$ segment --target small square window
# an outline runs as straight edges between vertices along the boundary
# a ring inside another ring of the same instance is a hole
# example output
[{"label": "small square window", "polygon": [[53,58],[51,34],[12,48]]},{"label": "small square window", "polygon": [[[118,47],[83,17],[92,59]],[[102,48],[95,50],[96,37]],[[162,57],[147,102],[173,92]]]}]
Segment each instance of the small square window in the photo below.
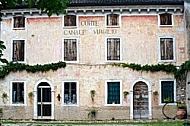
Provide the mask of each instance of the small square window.
[{"label": "small square window", "polygon": [[107,19],[106,24],[108,26],[117,26],[118,28],[119,24],[119,15],[117,14],[111,14],[107,15],[106,21]]},{"label": "small square window", "polygon": [[175,85],[175,81],[171,80],[161,80],[160,83],[160,89],[161,87],[160,91],[160,95],[161,93],[160,98],[160,102],[161,104],[165,103],[166,98],[167,99],[170,99],[170,102],[173,103],[175,102],[175,94],[176,96],[175,91],[176,90],[175,87],[176,89]]},{"label": "small square window", "polygon": [[70,62],[77,61],[78,60],[77,55],[77,39],[64,39],[63,46],[63,56],[64,54],[63,60],[66,61],[72,61]]},{"label": "small square window", "polygon": [[16,16],[18,17],[14,17],[13,20],[13,28],[16,29],[24,29],[25,27],[25,17],[21,16]]},{"label": "small square window", "polygon": [[12,61],[18,62],[22,62],[25,61],[25,41],[23,40],[13,40],[13,49],[12,53],[13,51],[12,57]]},{"label": "small square window", "polygon": [[159,15],[160,19],[160,25],[163,26],[169,26],[173,25],[172,20],[172,14],[164,13],[165,14],[161,14]]},{"label": "small square window", "polygon": [[160,60],[163,61],[173,61],[174,59],[174,45],[173,38],[160,38]]},{"label": "small square window", "polygon": [[12,82],[12,104],[24,104],[25,102],[25,95],[24,97],[25,93],[24,82]]},{"label": "small square window", "polygon": [[65,15],[64,18],[64,27],[72,27],[77,26],[77,22],[76,24],[77,20],[76,22],[77,17],[74,15]]},{"label": "small square window", "polygon": [[121,41],[120,43],[120,38],[107,38],[107,46],[106,44],[107,48],[107,61],[114,61],[112,60],[117,61],[121,60],[121,49],[120,45]]}]

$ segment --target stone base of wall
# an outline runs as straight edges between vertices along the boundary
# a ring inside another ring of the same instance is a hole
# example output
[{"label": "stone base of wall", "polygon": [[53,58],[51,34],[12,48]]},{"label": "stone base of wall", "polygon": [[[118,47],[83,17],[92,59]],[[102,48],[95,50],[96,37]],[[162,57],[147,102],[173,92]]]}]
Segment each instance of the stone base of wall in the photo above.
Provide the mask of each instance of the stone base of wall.
[{"label": "stone base of wall", "polygon": [[[88,107],[77,107],[69,106],[71,107],[65,106],[57,106],[53,109],[55,109],[54,120],[57,121],[92,121],[90,120],[105,121],[116,120],[120,121],[125,120],[130,120],[130,108],[125,106],[121,107],[105,107],[93,108],[97,110],[97,116],[92,118],[87,116],[89,112],[92,108]],[[18,106],[13,106],[9,107],[5,106],[4,108],[3,106],[3,119],[7,120],[32,120],[33,118],[33,109],[32,105],[31,107],[22,106],[24,107]],[[152,109],[152,119],[155,120],[166,119],[162,112],[162,107],[164,106],[154,106]],[[173,108],[177,106],[170,106],[170,108],[168,108],[165,110],[165,114],[172,117],[176,114],[176,110]],[[173,111],[170,110],[174,109],[173,110]]]}]

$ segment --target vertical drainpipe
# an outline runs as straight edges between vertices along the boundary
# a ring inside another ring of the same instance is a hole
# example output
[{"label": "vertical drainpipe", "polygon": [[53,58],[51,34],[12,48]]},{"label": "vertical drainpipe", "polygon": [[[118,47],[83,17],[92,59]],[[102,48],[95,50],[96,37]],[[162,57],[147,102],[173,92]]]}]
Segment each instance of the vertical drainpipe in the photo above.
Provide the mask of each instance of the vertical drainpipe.
[{"label": "vertical drainpipe", "polygon": [[[188,0],[184,0],[184,15],[185,21],[186,33],[187,41],[186,39],[187,43],[187,51],[188,61],[190,58],[190,50],[189,52],[190,46],[190,1]],[[186,97],[187,111],[187,115],[189,115],[190,117],[190,73],[189,71],[187,75],[186,86]]]}]

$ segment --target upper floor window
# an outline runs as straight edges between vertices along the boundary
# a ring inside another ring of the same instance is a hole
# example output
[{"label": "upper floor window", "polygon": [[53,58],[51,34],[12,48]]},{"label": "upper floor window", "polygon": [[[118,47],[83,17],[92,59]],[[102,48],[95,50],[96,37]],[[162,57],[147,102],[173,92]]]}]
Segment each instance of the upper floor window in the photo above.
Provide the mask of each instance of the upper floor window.
[{"label": "upper floor window", "polygon": [[77,45],[78,47],[77,43],[77,39],[72,39],[68,38],[70,39],[64,39],[63,42],[64,40],[63,45],[63,60],[66,61],[70,62],[68,61],[73,62],[78,61],[77,52],[78,51],[77,47],[78,49]]},{"label": "upper floor window", "polygon": [[115,26],[119,26],[120,25],[119,22],[119,17],[121,17],[117,14],[108,14],[106,18],[106,25],[108,26],[112,26],[110,27]]},{"label": "upper floor window", "polygon": [[159,15],[160,19],[160,25],[163,26],[168,26],[169,24],[169,26],[173,25],[172,16],[172,14],[166,13],[162,14]]},{"label": "upper floor window", "polygon": [[120,38],[107,38],[106,41],[107,45],[106,43],[107,49],[107,53],[106,51],[107,57],[106,55],[107,59],[105,60],[109,61],[116,60],[117,61],[121,60],[121,45]]},{"label": "upper floor window", "polygon": [[13,29],[24,29],[25,27],[25,17],[21,16],[17,16],[13,18]]},{"label": "upper floor window", "polygon": [[72,27],[77,26],[77,17],[74,15],[65,15],[64,18],[64,27]]},{"label": "upper floor window", "polygon": [[122,97],[121,92],[122,90],[121,85],[121,81],[119,80],[111,80],[109,81],[110,80],[106,81],[106,93],[105,91],[106,95],[105,94],[106,98],[105,96],[106,104],[108,105],[120,105],[121,103]]},{"label": "upper floor window", "polygon": [[67,104],[70,105],[77,105],[78,103],[78,98],[77,97],[79,88],[78,90],[78,82],[73,81],[69,81],[67,82],[63,82],[63,96],[62,94],[63,98],[63,101],[66,106]]},{"label": "upper floor window", "polygon": [[21,62],[25,61],[25,40],[13,40],[13,44],[12,48],[13,46],[12,53],[13,51],[12,57],[12,61],[18,62],[16,61]]},{"label": "upper floor window", "polygon": [[165,100],[170,100],[171,103],[174,103],[176,99],[176,87],[175,80],[160,80],[160,104],[166,103],[165,102]]},{"label": "upper floor window", "polygon": [[11,102],[13,104],[25,104],[25,99],[26,101],[25,96],[25,82],[12,82],[11,85],[12,89],[11,87],[11,95],[12,93]]},{"label": "upper floor window", "polygon": [[163,61],[171,61],[175,60],[174,57],[174,43],[173,38],[160,38],[160,46],[159,44],[160,48],[160,60]]}]

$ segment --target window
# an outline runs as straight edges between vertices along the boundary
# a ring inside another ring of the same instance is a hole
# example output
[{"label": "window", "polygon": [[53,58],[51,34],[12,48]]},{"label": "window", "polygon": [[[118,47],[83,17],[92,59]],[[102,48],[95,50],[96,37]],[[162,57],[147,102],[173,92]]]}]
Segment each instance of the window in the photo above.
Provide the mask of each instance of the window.
[{"label": "window", "polygon": [[119,15],[117,14],[111,14],[107,15],[106,21],[107,19],[106,24],[108,26],[119,26]]},{"label": "window", "polygon": [[120,105],[121,103],[122,98],[121,95],[122,97],[121,93],[122,89],[121,88],[121,81],[117,80],[113,81],[115,80],[111,81],[106,81],[106,96],[105,94],[106,98],[106,101],[105,101],[107,105]]},{"label": "window", "polygon": [[64,27],[77,26],[76,22],[76,18],[77,19],[75,15],[65,15],[64,18]]},{"label": "window", "polygon": [[171,98],[171,101],[173,104],[176,99],[176,85],[174,80],[160,80],[160,95],[161,93],[160,98],[160,102],[161,104],[164,103],[164,100],[169,98],[170,100]]},{"label": "window", "polygon": [[13,48],[12,61],[17,61],[19,62],[22,61],[20,62],[25,61],[25,40],[13,40]]},{"label": "window", "polygon": [[25,28],[25,17],[21,16],[16,16],[18,17],[14,17],[13,20],[13,28],[16,29],[20,29],[21,27],[21,29]]},{"label": "window", "polygon": [[64,39],[63,45],[64,47],[63,46],[63,51],[64,59],[62,60],[67,61],[77,61],[78,60],[77,57],[77,39]]},{"label": "window", "polygon": [[165,25],[163,26],[168,25],[172,25],[172,14],[165,13],[163,14],[158,15],[160,16],[160,25]]},{"label": "window", "polygon": [[11,88],[12,86],[12,93],[11,91],[12,97],[11,101],[12,103],[13,104],[25,104],[25,95],[24,97],[25,93],[25,82],[12,82]]},{"label": "window", "polygon": [[77,105],[78,103],[78,97],[77,99],[78,91],[78,82],[63,82],[63,96],[62,94],[63,98],[63,104],[68,105]]},{"label": "window", "polygon": [[165,61],[173,61],[174,59],[174,45],[173,38],[160,38],[160,60]]},{"label": "window", "polygon": [[106,51],[107,57],[107,61],[113,60],[117,60],[115,61],[120,60],[121,60],[121,51],[120,47],[121,45],[120,38],[108,38],[106,39],[107,47],[107,53]]}]

